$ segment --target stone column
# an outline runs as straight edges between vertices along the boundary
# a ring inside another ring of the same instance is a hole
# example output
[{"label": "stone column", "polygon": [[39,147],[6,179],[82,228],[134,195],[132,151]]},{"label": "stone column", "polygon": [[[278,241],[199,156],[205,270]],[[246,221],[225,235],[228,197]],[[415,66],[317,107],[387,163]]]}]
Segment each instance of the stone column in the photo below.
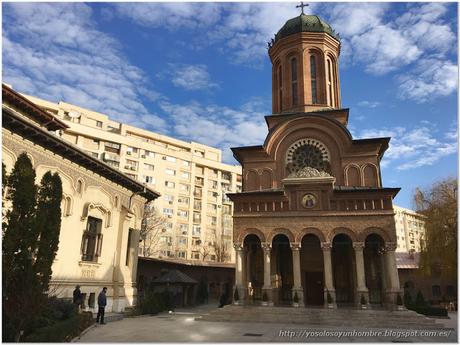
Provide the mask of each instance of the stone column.
[{"label": "stone column", "polygon": [[238,289],[239,299],[240,303],[241,302],[245,299],[246,295],[246,290],[247,290],[244,285],[244,281],[243,254],[243,246],[240,244],[236,244],[235,242],[234,246],[236,255],[235,270],[235,289]]},{"label": "stone column", "polygon": [[293,281],[292,298],[294,301],[294,296],[296,292],[299,300],[298,304],[302,305],[304,300],[303,297],[303,291],[301,283],[301,276],[300,253],[300,243],[291,243],[292,256],[293,266]]},{"label": "stone column", "polygon": [[269,305],[273,305],[272,289],[271,280],[271,247],[270,243],[262,243],[262,247],[264,254],[264,282],[262,290],[262,294],[266,293],[268,298],[268,301]]},{"label": "stone column", "polygon": [[391,308],[395,307],[396,303],[397,295],[401,293],[397,268],[395,252],[397,246],[395,242],[389,242],[385,244],[384,260],[385,264],[385,271],[387,279],[386,298],[387,302]]},{"label": "stone column", "polygon": [[321,242],[321,248],[323,252],[324,272],[324,300],[326,308],[327,306],[327,291],[332,296],[333,302],[334,307],[336,307],[336,301],[335,290],[333,282],[333,276],[332,265],[331,254],[332,244],[329,242]]},{"label": "stone column", "polygon": [[353,242],[353,246],[355,254],[356,272],[357,281],[356,292],[356,304],[360,305],[361,299],[363,295],[366,300],[366,304],[369,304],[369,295],[365,280],[365,276],[364,257],[363,253],[364,243],[362,242]]}]

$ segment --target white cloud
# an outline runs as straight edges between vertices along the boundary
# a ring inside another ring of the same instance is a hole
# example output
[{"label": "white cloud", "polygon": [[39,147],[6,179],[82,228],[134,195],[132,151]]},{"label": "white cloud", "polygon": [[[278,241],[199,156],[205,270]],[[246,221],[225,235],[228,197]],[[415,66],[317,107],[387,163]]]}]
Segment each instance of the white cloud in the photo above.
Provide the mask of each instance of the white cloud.
[{"label": "white cloud", "polygon": [[432,165],[442,158],[457,152],[457,145],[456,138],[445,136],[445,141],[434,137],[435,132],[433,124],[423,124],[410,129],[402,127],[396,127],[388,129],[374,130],[363,130],[356,135],[357,138],[391,137],[389,147],[383,158],[382,167],[395,166],[397,170],[407,170],[417,168],[428,165]]},{"label": "white cloud", "polygon": [[358,106],[360,107],[371,108],[375,108],[381,105],[381,103],[377,101],[369,101],[365,100],[357,103]]},{"label": "white cloud", "polygon": [[408,73],[403,75],[398,78],[400,92],[399,97],[403,99],[412,99],[419,103],[427,102],[441,96],[446,96],[456,91],[458,87],[458,66],[454,65],[452,62],[433,58],[419,60],[415,69]]},{"label": "white cloud", "polygon": [[162,110],[169,114],[173,123],[175,133],[182,139],[195,141],[222,149],[224,162],[234,162],[232,158],[231,147],[262,144],[267,134],[267,128],[263,116],[263,111],[265,107],[254,110],[254,101],[260,105],[259,100],[254,100],[247,104],[242,106],[241,109],[235,109],[214,105],[206,106],[194,101],[187,104],[174,104],[167,102],[161,102]]},{"label": "white cloud", "polygon": [[[153,91],[149,91],[148,82],[142,71],[128,62],[121,52],[118,42],[111,37],[96,29],[91,19],[92,11],[88,5],[81,3],[42,3],[38,4],[26,3],[7,3],[2,10],[9,25],[4,25],[3,38],[3,80],[12,84],[14,88],[21,92],[55,101],[62,100],[104,113],[122,122],[148,125],[160,131],[166,131],[166,121],[152,113],[143,105],[142,97],[157,95],[157,99],[162,97]],[[143,115],[149,119],[149,123],[142,122]]]},{"label": "white cloud", "polygon": [[214,88],[219,86],[218,84],[211,81],[211,78],[205,65],[192,65],[174,64],[170,64],[171,78],[172,82],[175,86],[183,88],[187,90],[205,90]]}]

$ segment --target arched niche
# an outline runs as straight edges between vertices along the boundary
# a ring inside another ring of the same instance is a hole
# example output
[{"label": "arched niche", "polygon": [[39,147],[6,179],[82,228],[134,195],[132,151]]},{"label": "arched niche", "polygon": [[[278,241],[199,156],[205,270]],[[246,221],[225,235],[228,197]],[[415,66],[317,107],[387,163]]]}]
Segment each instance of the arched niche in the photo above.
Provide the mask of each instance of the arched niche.
[{"label": "arched niche", "polygon": [[258,187],[259,185],[258,178],[258,174],[256,170],[249,170],[246,175],[245,187],[245,191],[251,191],[259,189]]},{"label": "arched niche", "polygon": [[271,189],[272,187],[272,173],[270,170],[266,169],[264,169],[260,177],[260,187],[262,190]]},{"label": "arched niche", "polygon": [[364,186],[373,187],[378,187],[378,175],[376,166],[372,164],[368,164],[363,167],[363,170]]},{"label": "arched niche", "polygon": [[346,178],[347,186],[361,186],[361,176],[359,167],[355,165],[349,165],[346,169]]}]

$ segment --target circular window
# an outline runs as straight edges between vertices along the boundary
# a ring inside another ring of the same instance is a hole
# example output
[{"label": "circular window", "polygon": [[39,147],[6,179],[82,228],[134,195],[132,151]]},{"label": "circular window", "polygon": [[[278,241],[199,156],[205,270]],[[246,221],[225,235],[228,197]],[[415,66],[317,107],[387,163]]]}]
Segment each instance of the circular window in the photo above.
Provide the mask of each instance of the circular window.
[{"label": "circular window", "polygon": [[320,171],[330,172],[329,152],[325,145],[317,140],[308,138],[306,139],[302,139],[291,145],[287,151],[286,160],[286,165],[289,174],[295,173],[307,167],[313,168]]}]

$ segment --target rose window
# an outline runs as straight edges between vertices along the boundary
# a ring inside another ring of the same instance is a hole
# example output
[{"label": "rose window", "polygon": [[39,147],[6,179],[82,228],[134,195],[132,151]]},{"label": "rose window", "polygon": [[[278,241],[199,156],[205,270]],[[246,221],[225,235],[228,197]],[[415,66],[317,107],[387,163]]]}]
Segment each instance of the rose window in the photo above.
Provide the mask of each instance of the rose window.
[{"label": "rose window", "polygon": [[287,152],[286,161],[286,166],[289,174],[296,173],[307,167],[317,169],[315,170],[321,171],[330,172],[329,153],[324,144],[314,139],[302,139],[291,145]]}]

